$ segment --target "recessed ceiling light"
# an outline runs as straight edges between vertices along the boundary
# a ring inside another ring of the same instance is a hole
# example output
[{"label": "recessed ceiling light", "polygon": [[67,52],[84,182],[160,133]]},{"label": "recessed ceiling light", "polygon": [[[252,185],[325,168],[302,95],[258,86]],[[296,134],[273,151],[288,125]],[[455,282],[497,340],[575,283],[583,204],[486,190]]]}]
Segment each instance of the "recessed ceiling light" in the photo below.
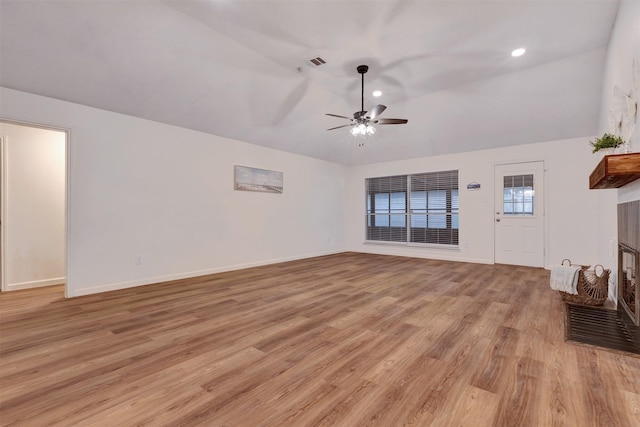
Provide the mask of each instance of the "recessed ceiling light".
[{"label": "recessed ceiling light", "polygon": [[383,93],[379,90],[377,90],[372,93],[372,95],[375,97],[380,97],[382,94]]},{"label": "recessed ceiling light", "polygon": [[518,57],[523,55],[526,51],[526,49],[524,48],[517,48],[511,52],[511,55],[514,57]]}]

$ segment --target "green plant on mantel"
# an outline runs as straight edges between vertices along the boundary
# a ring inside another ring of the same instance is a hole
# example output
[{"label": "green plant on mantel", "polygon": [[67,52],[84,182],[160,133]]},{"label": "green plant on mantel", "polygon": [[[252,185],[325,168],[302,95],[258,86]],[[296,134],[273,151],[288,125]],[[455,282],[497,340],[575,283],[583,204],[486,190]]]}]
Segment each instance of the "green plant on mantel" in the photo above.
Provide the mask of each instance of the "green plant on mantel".
[{"label": "green plant on mantel", "polygon": [[619,136],[614,135],[609,133],[605,133],[602,137],[597,138],[593,141],[590,141],[590,144],[593,148],[592,153],[596,153],[598,151],[602,149],[612,148],[616,148],[624,144],[624,140]]}]

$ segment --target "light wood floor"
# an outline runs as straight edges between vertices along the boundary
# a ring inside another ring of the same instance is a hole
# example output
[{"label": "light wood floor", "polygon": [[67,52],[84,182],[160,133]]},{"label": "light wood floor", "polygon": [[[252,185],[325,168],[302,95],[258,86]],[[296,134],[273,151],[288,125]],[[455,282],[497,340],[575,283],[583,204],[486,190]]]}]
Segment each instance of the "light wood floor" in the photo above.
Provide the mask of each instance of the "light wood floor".
[{"label": "light wood floor", "polygon": [[347,253],[66,300],[60,287],[1,293],[0,425],[51,426],[137,426],[141,425],[210,426],[405,426],[640,426],[640,358],[563,342],[563,308],[559,295],[548,288],[549,273],[543,269],[458,263]]}]

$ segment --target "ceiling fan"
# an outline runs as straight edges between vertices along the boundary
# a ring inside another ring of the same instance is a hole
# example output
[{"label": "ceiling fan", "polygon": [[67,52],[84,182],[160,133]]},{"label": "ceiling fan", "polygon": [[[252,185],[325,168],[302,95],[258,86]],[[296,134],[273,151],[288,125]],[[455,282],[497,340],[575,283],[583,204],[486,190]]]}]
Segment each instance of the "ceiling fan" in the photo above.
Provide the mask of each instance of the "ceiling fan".
[{"label": "ceiling fan", "polygon": [[334,117],[343,118],[351,121],[351,123],[331,128],[326,130],[332,130],[347,127],[351,127],[350,133],[355,136],[364,136],[374,134],[376,130],[373,124],[387,125],[394,124],[405,124],[409,121],[406,119],[382,118],[378,118],[387,107],[381,104],[376,105],[368,112],[364,110],[364,75],[368,70],[368,65],[358,65],[357,71],[361,76],[362,86],[361,97],[361,110],[354,113],[352,118],[345,116],[327,113],[326,115]]}]

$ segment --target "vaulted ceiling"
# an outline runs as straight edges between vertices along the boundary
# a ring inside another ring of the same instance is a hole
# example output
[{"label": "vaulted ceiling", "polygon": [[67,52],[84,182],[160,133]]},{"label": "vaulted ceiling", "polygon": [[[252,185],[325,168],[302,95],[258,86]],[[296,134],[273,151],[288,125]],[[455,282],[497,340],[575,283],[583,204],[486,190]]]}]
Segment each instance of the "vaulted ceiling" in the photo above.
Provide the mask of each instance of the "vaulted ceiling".
[{"label": "vaulted ceiling", "polygon": [[[391,0],[383,1],[293,0],[61,1],[0,1],[0,82],[3,86],[344,164],[361,164],[592,135],[596,134],[606,49],[618,8],[618,0],[537,0],[469,1]],[[408,125],[382,126],[362,147],[346,129],[325,130],[348,122],[324,113],[350,116],[360,109],[360,77],[355,68],[360,64],[370,65],[365,78],[365,110],[380,102],[388,107],[383,117],[409,119]],[[518,46],[527,48],[526,55],[514,59],[509,53]],[[319,56],[327,63],[317,66],[309,61]],[[370,96],[374,88],[384,92],[378,99]]]}]

